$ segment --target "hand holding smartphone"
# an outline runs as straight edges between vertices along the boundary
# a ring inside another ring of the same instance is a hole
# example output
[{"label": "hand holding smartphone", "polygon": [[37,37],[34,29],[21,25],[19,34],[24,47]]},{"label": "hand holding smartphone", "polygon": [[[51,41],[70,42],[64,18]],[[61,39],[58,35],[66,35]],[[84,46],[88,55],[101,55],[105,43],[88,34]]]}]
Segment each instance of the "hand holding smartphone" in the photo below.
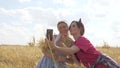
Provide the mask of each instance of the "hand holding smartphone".
[{"label": "hand holding smartphone", "polygon": [[47,29],[46,38],[51,41],[52,41],[53,35],[53,29]]}]

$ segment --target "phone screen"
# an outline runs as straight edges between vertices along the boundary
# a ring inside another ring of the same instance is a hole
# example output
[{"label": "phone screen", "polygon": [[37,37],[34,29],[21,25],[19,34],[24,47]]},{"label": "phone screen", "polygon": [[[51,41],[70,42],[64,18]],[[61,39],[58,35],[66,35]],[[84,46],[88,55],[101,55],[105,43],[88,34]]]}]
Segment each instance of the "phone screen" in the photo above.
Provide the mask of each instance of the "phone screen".
[{"label": "phone screen", "polygon": [[46,35],[47,39],[51,40],[52,42],[53,30],[54,29],[47,29],[47,31]]}]

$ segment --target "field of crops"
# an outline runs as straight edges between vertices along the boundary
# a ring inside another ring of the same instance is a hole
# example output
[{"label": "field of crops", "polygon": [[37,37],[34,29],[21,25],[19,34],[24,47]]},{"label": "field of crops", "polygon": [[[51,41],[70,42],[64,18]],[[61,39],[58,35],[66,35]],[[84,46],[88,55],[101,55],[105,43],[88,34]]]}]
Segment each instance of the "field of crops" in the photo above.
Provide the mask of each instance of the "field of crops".
[{"label": "field of crops", "polygon": [[[0,46],[0,68],[35,68],[39,60],[40,60],[43,55],[41,52],[40,48],[36,46]],[[120,48],[111,48],[113,47],[107,48],[100,47],[98,48],[97,49],[113,58],[115,60],[119,63],[120,63]],[[78,68],[74,65],[69,65],[69,68]],[[81,68],[83,68],[82,66]]]}]

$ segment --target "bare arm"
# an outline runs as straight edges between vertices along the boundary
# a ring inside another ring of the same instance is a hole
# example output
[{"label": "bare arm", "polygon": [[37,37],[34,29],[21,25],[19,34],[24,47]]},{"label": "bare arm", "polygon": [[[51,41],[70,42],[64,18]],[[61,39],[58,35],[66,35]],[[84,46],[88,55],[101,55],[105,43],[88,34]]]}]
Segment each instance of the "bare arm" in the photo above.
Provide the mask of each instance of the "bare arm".
[{"label": "bare arm", "polygon": [[55,46],[56,47],[52,48],[58,51],[62,52],[66,54],[73,54],[79,51],[80,50],[77,46],[73,45],[72,47],[68,48]]},{"label": "bare arm", "polygon": [[66,54],[73,54],[79,51],[81,49],[79,48],[78,47],[74,45],[69,48],[63,47],[55,46],[54,42],[49,40],[46,40],[49,45],[47,45],[51,47],[51,49],[55,49],[53,50],[58,51],[65,53]]}]

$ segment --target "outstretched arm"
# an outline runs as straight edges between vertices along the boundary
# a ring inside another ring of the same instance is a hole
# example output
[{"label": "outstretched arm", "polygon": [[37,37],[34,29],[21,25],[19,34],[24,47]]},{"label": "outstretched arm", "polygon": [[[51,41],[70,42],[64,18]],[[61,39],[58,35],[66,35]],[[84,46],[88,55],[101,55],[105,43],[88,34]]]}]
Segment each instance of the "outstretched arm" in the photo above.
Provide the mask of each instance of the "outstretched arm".
[{"label": "outstretched arm", "polygon": [[62,52],[66,54],[73,54],[79,51],[81,49],[79,48],[78,47],[74,45],[69,48],[65,47],[63,47],[55,46],[54,42],[49,40],[46,40],[49,45],[48,46],[52,47],[50,48],[56,51],[58,51]]},{"label": "outstretched arm", "polygon": [[69,48],[61,47],[56,46],[52,45],[50,46],[54,46],[53,49],[64,53],[67,54],[73,54],[79,51],[80,49],[76,46],[74,45]]}]

